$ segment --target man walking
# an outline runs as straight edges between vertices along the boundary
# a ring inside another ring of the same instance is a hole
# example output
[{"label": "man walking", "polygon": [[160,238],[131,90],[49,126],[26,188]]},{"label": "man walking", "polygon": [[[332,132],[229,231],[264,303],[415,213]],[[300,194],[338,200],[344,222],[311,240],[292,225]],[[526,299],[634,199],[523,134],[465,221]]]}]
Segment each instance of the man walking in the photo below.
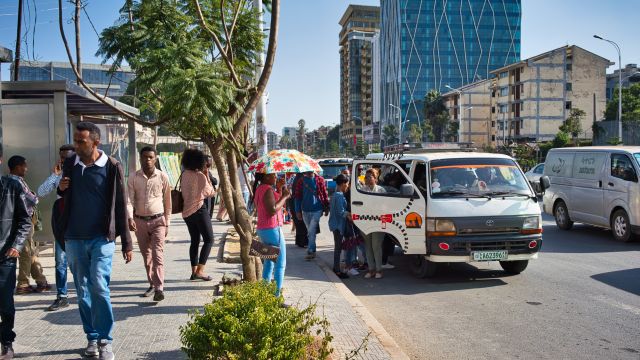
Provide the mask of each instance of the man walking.
[{"label": "man walking", "polygon": [[[57,236],[59,223],[64,205],[63,198],[58,195],[53,205],[51,223],[54,236],[55,277],[57,293],[56,300],[45,310],[50,311],[55,311],[59,309],[68,307],[67,268],[68,266],[67,257],[63,247],[64,239]],[[57,163],[54,167],[52,173],[39,187],[37,193],[39,198],[43,198],[52,192],[57,188],[62,177],[62,166],[65,160],[74,155],[74,147],[70,144],[59,147],[59,159]]]},{"label": "man walking", "polygon": [[[33,239],[34,230],[33,227],[28,237],[20,254],[19,261],[18,284],[15,294],[26,294],[34,292],[32,291],[41,292],[51,289],[47,281],[38,258],[38,248]],[[26,159],[18,154],[10,158],[8,162],[10,173],[9,177],[17,181],[22,187],[25,194],[25,200],[27,207],[27,212],[31,217],[33,225],[37,221],[36,208],[39,201],[37,196],[29,187],[24,179],[28,170]],[[36,281],[35,291],[29,283],[29,275]]]},{"label": "man walking", "polygon": [[[13,292],[16,285],[16,263],[20,252],[32,229],[31,218],[27,211],[24,191],[20,183],[9,177],[1,177],[0,182],[0,310],[0,360],[10,360],[15,355],[12,346],[16,336],[13,331],[15,315]],[[2,147],[0,143],[0,165],[2,162]]]},{"label": "man walking", "polygon": [[319,227],[319,222],[322,214],[328,215],[329,203],[328,195],[324,179],[312,172],[306,172],[303,177],[294,183],[295,191],[295,207],[296,215],[299,220],[303,220],[307,228],[308,238],[308,244],[306,260],[314,259],[316,254],[316,238]]},{"label": "man walking", "polygon": [[140,151],[140,159],[141,169],[128,179],[129,198],[131,206],[129,213],[132,217],[129,218],[129,229],[136,232],[139,247],[142,254],[149,284],[149,288],[144,292],[143,297],[148,297],[154,294],[153,300],[157,302],[164,300],[164,246],[165,238],[168,234],[170,216],[172,211],[171,196],[171,188],[168,176],[156,168],[157,157],[156,150],[151,147],[143,147]]},{"label": "man walking", "polygon": [[83,327],[88,340],[85,356],[99,356],[101,360],[111,360],[115,358],[112,349],[112,334],[114,319],[110,298],[109,286],[116,237],[121,236],[123,257],[128,264],[133,257],[131,237],[128,226],[127,198],[122,165],[115,159],[97,149],[100,142],[100,130],[95,124],[88,122],[79,122],[76,126],[73,136],[76,155],[64,161],[62,178],[58,187],[59,193],[64,199],[64,207],[59,229],[64,239],[65,249],[74,280]]}]

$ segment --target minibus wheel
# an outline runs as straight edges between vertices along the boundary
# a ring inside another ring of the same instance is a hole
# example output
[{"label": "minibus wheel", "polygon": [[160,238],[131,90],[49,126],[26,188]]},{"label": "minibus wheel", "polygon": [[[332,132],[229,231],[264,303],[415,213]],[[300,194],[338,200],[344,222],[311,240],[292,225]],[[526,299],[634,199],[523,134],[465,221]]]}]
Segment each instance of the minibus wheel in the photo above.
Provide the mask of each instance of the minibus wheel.
[{"label": "minibus wheel", "polygon": [[437,268],[437,264],[424,258],[424,255],[414,255],[411,261],[411,269],[414,275],[419,278],[430,278],[434,276],[436,272]]},{"label": "minibus wheel", "polygon": [[564,201],[560,200],[556,205],[554,211],[554,215],[556,223],[559,228],[563,230],[570,230],[573,225],[573,221],[571,221],[569,217],[569,213],[566,205]]},{"label": "minibus wheel", "polygon": [[618,241],[626,242],[630,242],[632,239],[631,229],[628,216],[626,212],[621,209],[617,209],[613,214],[611,220],[611,228],[614,238]]},{"label": "minibus wheel", "polygon": [[501,266],[506,273],[515,275],[519,274],[523,271],[525,270],[528,265],[529,260],[517,260],[515,261],[501,261],[499,262]]}]

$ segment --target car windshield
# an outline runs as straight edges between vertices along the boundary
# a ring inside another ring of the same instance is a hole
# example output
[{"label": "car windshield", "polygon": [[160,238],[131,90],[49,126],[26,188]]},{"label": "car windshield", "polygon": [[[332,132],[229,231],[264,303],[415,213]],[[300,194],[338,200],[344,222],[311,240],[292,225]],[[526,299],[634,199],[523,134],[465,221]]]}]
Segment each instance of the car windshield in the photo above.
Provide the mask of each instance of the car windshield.
[{"label": "car windshield", "polygon": [[509,196],[532,195],[526,179],[514,161],[510,159],[478,158],[480,159],[451,159],[432,161],[430,169],[430,189],[432,198],[457,197],[471,196],[478,197],[500,197]]},{"label": "car windshield", "polygon": [[322,167],[323,171],[323,177],[326,179],[332,179],[342,172],[342,170],[350,168],[348,164],[337,164],[325,165],[321,164],[320,166]]},{"label": "car windshield", "polygon": [[639,166],[640,166],[640,153],[636,153],[634,154],[636,161],[637,161]]}]

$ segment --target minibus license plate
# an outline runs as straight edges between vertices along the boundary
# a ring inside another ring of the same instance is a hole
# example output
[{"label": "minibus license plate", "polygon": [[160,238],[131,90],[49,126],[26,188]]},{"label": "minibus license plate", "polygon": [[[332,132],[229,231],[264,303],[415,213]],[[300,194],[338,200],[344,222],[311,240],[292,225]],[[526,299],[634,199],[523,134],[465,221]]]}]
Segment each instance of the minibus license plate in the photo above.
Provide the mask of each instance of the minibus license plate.
[{"label": "minibus license plate", "polygon": [[503,260],[507,259],[508,254],[506,250],[501,250],[497,251],[480,251],[472,252],[472,256],[474,261],[490,261]]}]

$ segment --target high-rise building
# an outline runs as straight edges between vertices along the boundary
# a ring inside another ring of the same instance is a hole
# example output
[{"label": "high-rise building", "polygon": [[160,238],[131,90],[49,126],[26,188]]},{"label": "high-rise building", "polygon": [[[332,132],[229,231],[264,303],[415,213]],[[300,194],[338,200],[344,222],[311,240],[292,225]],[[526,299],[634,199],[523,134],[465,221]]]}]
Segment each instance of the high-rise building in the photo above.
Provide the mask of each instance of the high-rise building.
[{"label": "high-rise building", "polygon": [[449,91],[448,86],[455,88],[489,78],[491,71],[520,60],[521,6],[521,0],[470,0],[457,2],[433,0],[381,0],[381,63],[382,95],[381,100],[383,125],[393,124],[406,135],[410,123],[421,123],[423,118],[423,100],[428,91],[434,89],[443,93]]},{"label": "high-rise building", "polygon": [[[110,66],[106,65],[92,64],[82,64],[82,78],[93,90],[102,95],[106,93],[108,97],[118,100],[126,92],[129,82],[135,78],[135,75],[128,66],[123,66],[120,70],[113,73],[109,72]],[[68,62],[51,62],[29,61],[21,61],[19,70],[18,81],[36,81],[65,80],[74,83],[77,81],[75,74]]]},{"label": "high-rise building", "polygon": [[280,147],[279,143],[280,141],[280,137],[277,133],[269,131],[267,134],[267,147],[268,151],[281,148]]},{"label": "high-rise building", "polygon": [[341,103],[341,122],[340,137],[343,143],[353,147],[363,139],[363,129],[373,124],[373,65],[372,61],[373,51],[373,38],[379,29],[380,17],[380,8],[375,6],[349,5],[339,22],[342,27],[339,37],[340,51],[340,63],[341,83],[340,87]]}]

